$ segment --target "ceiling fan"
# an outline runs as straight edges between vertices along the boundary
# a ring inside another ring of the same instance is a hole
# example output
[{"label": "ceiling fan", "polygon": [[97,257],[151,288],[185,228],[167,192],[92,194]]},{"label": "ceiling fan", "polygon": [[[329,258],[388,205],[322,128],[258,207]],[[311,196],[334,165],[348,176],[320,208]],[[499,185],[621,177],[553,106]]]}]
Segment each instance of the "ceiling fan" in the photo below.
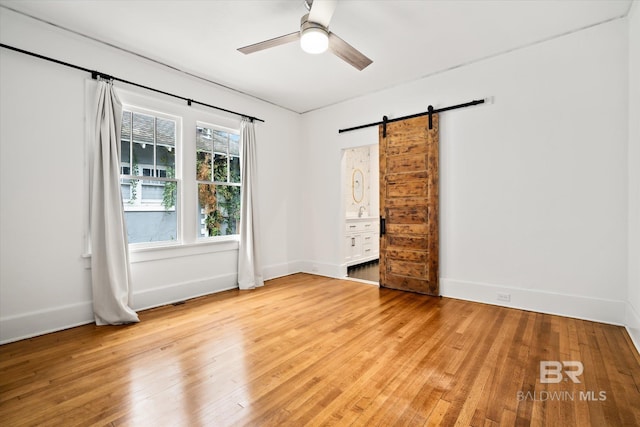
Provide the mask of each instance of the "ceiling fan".
[{"label": "ceiling fan", "polygon": [[362,70],[372,63],[370,59],[328,29],[330,22],[338,0],[305,0],[305,5],[310,12],[302,17],[299,31],[239,48],[238,51],[248,54],[299,40],[302,48],[306,52],[316,54],[324,52],[328,49],[337,56],[359,70]]}]

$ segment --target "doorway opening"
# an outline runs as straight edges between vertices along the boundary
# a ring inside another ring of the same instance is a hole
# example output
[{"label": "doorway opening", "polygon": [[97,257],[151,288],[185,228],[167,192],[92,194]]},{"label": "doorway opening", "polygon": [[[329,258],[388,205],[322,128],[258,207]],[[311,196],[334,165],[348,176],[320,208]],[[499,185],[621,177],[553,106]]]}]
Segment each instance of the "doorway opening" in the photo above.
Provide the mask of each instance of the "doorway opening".
[{"label": "doorway opening", "polygon": [[346,149],[343,153],[343,197],[345,233],[344,238],[344,262],[347,277],[361,281],[379,283],[379,194],[379,169],[378,144],[364,146]]}]

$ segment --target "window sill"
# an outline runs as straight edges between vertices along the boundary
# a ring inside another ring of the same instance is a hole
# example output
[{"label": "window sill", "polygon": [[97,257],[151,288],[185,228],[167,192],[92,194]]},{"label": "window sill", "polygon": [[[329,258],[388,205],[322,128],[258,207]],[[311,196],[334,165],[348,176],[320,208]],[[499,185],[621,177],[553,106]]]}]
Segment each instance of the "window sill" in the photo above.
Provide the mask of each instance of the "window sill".
[{"label": "window sill", "polygon": [[239,245],[239,241],[238,236],[232,236],[223,238],[209,239],[187,244],[168,244],[151,247],[130,247],[130,262],[135,263],[194,256],[213,253],[237,250]]},{"label": "window sill", "polygon": [[[239,236],[230,236],[202,239],[196,242],[187,244],[172,243],[168,244],[160,244],[153,246],[136,247],[135,245],[130,245],[129,252],[130,263],[136,263],[170,259],[222,252],[238,250],[239,244]],[[91,254],[83,254],[82,258],[86,260],[85,268],[91,269]]]}]

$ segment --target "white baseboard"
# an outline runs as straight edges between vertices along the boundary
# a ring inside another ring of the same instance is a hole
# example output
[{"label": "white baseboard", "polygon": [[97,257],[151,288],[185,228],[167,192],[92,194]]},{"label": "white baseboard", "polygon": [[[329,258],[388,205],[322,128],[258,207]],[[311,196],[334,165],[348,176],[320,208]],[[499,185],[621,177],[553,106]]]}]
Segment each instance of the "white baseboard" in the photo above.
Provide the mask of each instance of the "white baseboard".
[{"label": "white baseboard", "polygon": [[178,283],[133,293],[133,306],[134,310],[138,311],[169,304],[231,289],[237,288],[237,274],[229,274],[216,276],[198,280]]},{"label": "white baseboard", "polygon": [[343,279],[346,275],[346,268],[344,265],[336,264],[331,264],[323,263],[312,261],[300,261],[301,270],[299,271],[311,274],[324,276],[334,278],[338,278]]},{"label": "white baseboard", "polygon": [[626,303],[625,318],[625,326],[628,333],[638,352],[640,353],[640,315],[638,311],[628,302]]},{"label": "white baseboard", "polygon": [[[440,283],[440,292],[442,296],[538,312],[618,325],[625,325],[625,302],[621,301],[593,298],[575,295],[554,293],[530,289],[515,288],[498,285],[441,278]],[[497,293],[510,294],[510,302],[497,301]]]},{"label": "white baseboard", "polygon": [[285,263],[277,264],[263,267],[263,274],[264,280],[269,280],[285,276],[303,271],[303,261],[292,261]]},{"label": "white baseboard", "polygon": [[[94,322],[92,301],[58,307],[0,318],[0,344],[7,343],[62,330]],[[133,308],[137,311],[164,305],[226,290],[237,288],[237,274],[228,274],[195,281],[184,282],[162,287],[135,292],[133,296]]]},{"label": "white baseboard", "polygon": [[66,329],[77,326],[94,322],[92,301],[73,304],[11,316],[0,318],[0,344],[3,344]]},{"label": "white baseboard", "polygon": [[[91,301],[73,304],[6,317],[0,317],[0,344],[21,340],[94,322],[93,310]],[[133,299],[133,308],[137,311],[165,305],[231,289],[237,288],[237,274],[228,274],[194,281],[183,282],[161,287],[134,292]],[[303,271],[302,262],[298,261],[268,266],[263,269],[265,279],[271,279]]]},{"label": "white baseboard", "polygon": [[[631,304],[621,301],[591,298],[574,295],[561,294],[482,283],[440,278],[441,295],[448,297],[582,319],[625,326],[636,347],[640,353],[640,315]],[[88,301],[59,307],[0,318],[0,344],[16,341],[94,322],[92,303]],[[237,288],[237,274],[228,274],[195,281],[179,283],[134,293],[134,309],[138,311],[164,305],[226,290]],[[344,278],[345,266],[307,261],[294,261],[286,263],[268,266],[263,269],[266,280],[301,272],[336,278]],[[497,292],[510,294],[510,302],[497,301]]]}]

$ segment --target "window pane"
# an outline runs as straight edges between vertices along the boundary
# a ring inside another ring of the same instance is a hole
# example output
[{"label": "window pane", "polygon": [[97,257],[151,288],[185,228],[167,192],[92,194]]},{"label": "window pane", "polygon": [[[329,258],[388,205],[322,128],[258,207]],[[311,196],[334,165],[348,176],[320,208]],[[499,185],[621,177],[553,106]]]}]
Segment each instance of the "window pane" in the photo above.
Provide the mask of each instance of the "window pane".
[{"label": "window pane", "polygon": [[[162,146],[156,146],[156,159],[157,165],[159,170],[175,170],[175,149],[171,148],[170,151],[168,147]],[[159,174],[155,176],[160,176]]]},{"label": "window pane", "polygon": [[145,143],[133,143],[133,161],[132,165],[131,174],[137,176],[144,176],[145,171],[150,174],[145,176],[151,176],[150,171],[153,166],[153,145]]},{"label": "window pane", "polygon": [[175,132],[176,126],[174,121],[161,118],[156,118],[156,132],[157,144],[161,146],[171,147],[175,147]]},{"label": "window pane", "polygon": [[153,144],[154,140],[154,117],[148,115],[137,113],[133,113],[133,142]]},{"label": "window pane", "polygon": [[208,128],[197,126],[196,139],[197,162],[196,169],[196,179],[210,181],[212,180],[212,156],[211,154],[213,149],[212,134],[212,130]]},{"label": "window pane", "polygon": [[156,209],[162,211],[167,211],[175,209],[177,181],[164,181],[132,179],[121,178],[121,189],[125,211],[136,206],[143,206],[147,209]]},{"label": "window pane", "polygon": [[209,153],[198,151],[197,154],[197,160],[196,179],[203,181],[212,181],[212,163],[211,154]]},{"label": "window pane", "polygon": [[214,130],[213,133],[214,147],[214,151],[227,154],[228,150],[228,138],[229,134],[227,132],[216,130]]},{"label": "window pane", "polygon": [[125,219],[127,226],[128,239],[129,243],[169,241],[177,239],[177,215],[176,210],[177,182],[173,181],[162,182],[156,181],[121,179],[121,190],[123,195]]},{"label": "window pane", "polygon": [[121,138],[124,142],[124,140],[130,141],[131,130],[132,122],[132,113],[129,111],[123,111],[121,127]]},{"label": "window pane", "polygon": [[240,168],[240,158],[238,157],[232,156],[230,159],[230,182],[235,183],[240,183],[241,181]]},{"label": "window pane", "polygon": [[160,169],[171,170],[175,170],[175,133],[176,126],[175,121],[158,118],[156,120],[156,159],[157,165],[163,167]]},{"label": "window pane", "polygon": [[151,203],[156,202],[156,204],[160,202],[163,198],[165,181],[142,181],[142,203]]},{"label": "window pane", "polygon": [[121,163],[127,163],[127,165],[130,161],[130,144],[128,141],[122,140],[121,143],[121,155],[120,160],[121,158]]},{"label": "window pane", "polygon": [[240,135],[236,134],[229,134],[229,153],[232,155],[239,156],[240,154]]},{"label": "window pane", "polygon": [[214,160],[214,181],[219,182],[228,182],[227,173],[227,158],[226,154],[215,153]]},{"label": "window pane", "polygon": [[131,199],[131,180],[121,180],[121,192],[123,200],[125,204],[129,203]]},{"label": "window pane", "polygon": [[198,151],[211,152],[213,148],[212,137],[212,130],[208,128],[197,126],[196,143]]},{"label": "window pane", "polygon": [[198,223],[200,226],[199,237],[210,237],[237,234],[240,215],[240,186],[234,186],[207,184],[198,184]]}]

